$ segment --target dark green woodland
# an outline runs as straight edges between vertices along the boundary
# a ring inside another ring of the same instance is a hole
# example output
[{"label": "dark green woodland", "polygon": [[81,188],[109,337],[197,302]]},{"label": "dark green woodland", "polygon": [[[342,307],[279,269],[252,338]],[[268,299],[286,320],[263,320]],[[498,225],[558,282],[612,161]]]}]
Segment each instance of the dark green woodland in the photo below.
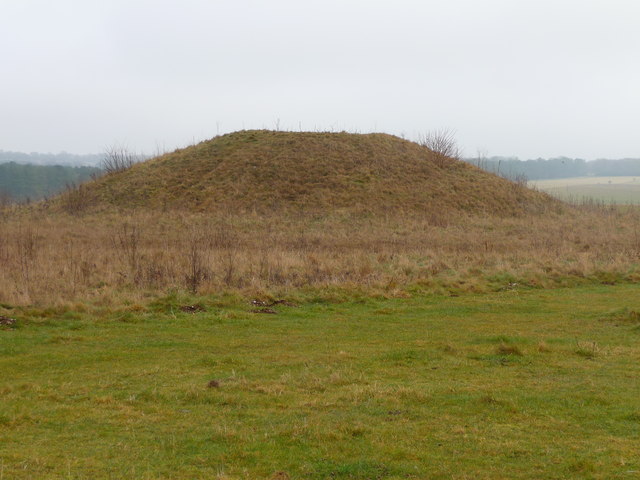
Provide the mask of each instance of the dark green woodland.
[{"label": "dark green woodland", "polygon": [[0,163],[0,195],[3,199],[21,202],[32,200],[38,200],[59,193],[69,185],[76,184],[86,181],[102,172],[98,167],[81,166],[44,165],[20,164],[13,162]]}]

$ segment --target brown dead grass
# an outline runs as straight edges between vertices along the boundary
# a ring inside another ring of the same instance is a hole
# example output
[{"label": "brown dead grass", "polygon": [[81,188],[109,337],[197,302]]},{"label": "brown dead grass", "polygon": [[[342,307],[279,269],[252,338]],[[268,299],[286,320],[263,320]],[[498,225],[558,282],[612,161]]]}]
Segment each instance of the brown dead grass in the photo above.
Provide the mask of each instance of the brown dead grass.
[{"label": "brown dead grass", "polygon": [[524,286],[543,287],[591,282],[610,283],[638,280],[640,211],[633,209],[579,209],[563,215],[548,214],[506,218],[486,218],[457,213],[434,222],[433,215],[406,215],[401,217],[349,215],[307,216],[219,215],[142,212],[128,215],[116,214],[79,217],[37,213],[7,216],[0,226],[0,304],[53,304],[78,300],[100,302],[126,298],[133,302],[177,289],[205,294],[237,289],[258,294],[292,288],[336,286],[349,289],[382,290],[398,294],[410,287],[440,291],[485,291],[491,289],[516,290]]}]

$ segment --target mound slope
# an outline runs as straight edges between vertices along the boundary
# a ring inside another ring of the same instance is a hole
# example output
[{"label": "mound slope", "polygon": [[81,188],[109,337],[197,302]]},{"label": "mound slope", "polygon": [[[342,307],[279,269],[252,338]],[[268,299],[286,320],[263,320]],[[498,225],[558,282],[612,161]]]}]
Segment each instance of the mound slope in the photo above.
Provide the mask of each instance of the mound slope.
[{"label": "mound slope", "polygon": [[525,188],[460,161],[443,157],[418,144],[385,134],[318,133],[259,131],[242,131],[229,134],[140,163],[125,171],[100,178],[85,187],[93,205],[102,206],[184,209],[199,211],[256,212],[292,211],[319,212],[338,210],[361,212],[399,211],[406,212],[431,211],[440,213],[452,210],[491,215],[513,215],[555,208],[560,204],[547,195]]}]

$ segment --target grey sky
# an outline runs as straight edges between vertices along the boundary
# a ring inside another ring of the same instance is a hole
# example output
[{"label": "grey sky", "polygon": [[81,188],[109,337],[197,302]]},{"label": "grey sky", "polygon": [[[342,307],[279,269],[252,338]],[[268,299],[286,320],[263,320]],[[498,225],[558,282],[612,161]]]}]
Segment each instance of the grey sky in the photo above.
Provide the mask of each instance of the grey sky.
[{"label": "grey sky", "polygon": [[560,156],[591,158],[640,157],[640,136],[637,125],[640,109],[640,4],[637,0],[450,0],[446,1],[378,0],[180,0],[0,0],[0,150],[89,153],[119,142],[148,153],[186,145],[221,133],[246,128],[275,128],[279,119],[280,129],[382,131],[414,138],[421,132],[442,127],[454,128],[465,155],[474,156],[479,148],[490,155],[515,155],[525,158]]}]

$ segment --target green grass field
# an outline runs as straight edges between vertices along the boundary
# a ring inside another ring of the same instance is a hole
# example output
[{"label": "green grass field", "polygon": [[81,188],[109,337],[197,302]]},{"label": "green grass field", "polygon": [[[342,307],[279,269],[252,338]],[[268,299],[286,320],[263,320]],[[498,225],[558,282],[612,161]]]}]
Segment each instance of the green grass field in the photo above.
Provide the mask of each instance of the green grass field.
[{"label": "green grass field", "polygon": [[[146,306],[132,305],[117,312],[98,308],[27,310],[0,308],[0,315],[17,319],[16,326],[0,326],[0,480],[27,479],[435,479],[623,479],[640,477],[640,297],[637,285],[618,285],[549,290],[519,290],[517,286],[499,293],[453,297],[415,294],[408,298],[340,298],[335,294],[302,294],[290,299],[299,306],[274,305],[275,314],[253,313],[248,297],[167,298]],[[184,313],[180,305],[200,303],[206,311]]]},{"label": "green grass field", "polygon": [[640,177],[619,176],[621,177],[581,177],[545,180],[529,181],[528,185],[561,199],[579,203],[585,201],[594,200],[608,204],[640,205]]}]

